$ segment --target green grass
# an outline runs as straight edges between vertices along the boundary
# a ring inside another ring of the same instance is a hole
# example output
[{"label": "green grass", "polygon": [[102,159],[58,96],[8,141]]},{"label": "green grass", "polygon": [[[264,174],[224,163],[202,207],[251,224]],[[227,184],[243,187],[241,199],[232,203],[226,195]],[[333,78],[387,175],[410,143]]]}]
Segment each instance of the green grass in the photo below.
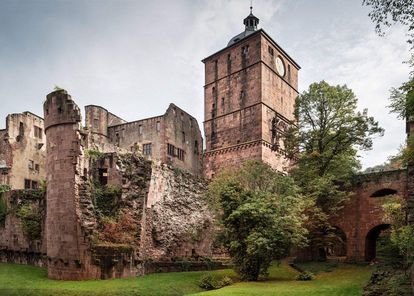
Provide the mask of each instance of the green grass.
[{"label": "green grass", "polygon": [[[71,281],[57,281],[47,279],[46,269],[30,266],[0,263],[0,295],[32,295],[47,296],[52,295],[73,296],[86,295],[90,296],[107,295],[143,296],[170,295],[273,295],[283,296],[304,295],[310,296],[315,295],[338,295],[342,296],[361,295],[362,287],[368,279],[372,269],[366,266],[345,265],[341,264],[330,273],[320,272],[313,281],[306,282],[296,281],[297,272],[286,264],[271,266],[269,279],[256,282],[237,283],[219,290],[204,292],[198,287],[197,282],[205,272],[192,272],[153,274],[141,277],[127,279],[105,280],[94,280],[77,282]],[[237,275],[231,270],[220,270],[213,273],[230,276],[237,281]]]}]

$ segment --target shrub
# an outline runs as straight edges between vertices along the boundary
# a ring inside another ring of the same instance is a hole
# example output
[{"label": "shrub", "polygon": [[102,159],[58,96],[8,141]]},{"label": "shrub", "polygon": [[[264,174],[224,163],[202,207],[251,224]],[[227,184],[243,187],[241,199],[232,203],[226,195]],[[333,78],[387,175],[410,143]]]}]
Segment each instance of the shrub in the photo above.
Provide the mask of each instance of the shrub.
[{"label": "shrub", "polygon": [[99,214],[106,216],[113,216],[116,211],[114,210],[116,201],[116,199],[120,197],[122,193],[122,189],[120,187],[112,185],[100,186],[94,185],[95,193],[95,200],[96,208]]},{"label": "shrub", "polygon": [[91,149],[85,151],[85,156],[91,160],[93,162],[95,162],[100,159],[104,157],[105,155],[106,154],[97,150]]},{"label": "shrub", "polygon": [[185,260],[186,261],[181,261],[181,271],[186,272],[187,270],[188,272],[191,265],[191,263],[190,262]]},{"label": "shrub", "polygon": [[35,240],[41,238],[41,223],[42,217],[38,210],[34,205],[30,204],[24,204],[18,209],[16,214],[21,220],[23,229],[29,240]]},{"label": "shrub", "polygon": [[210,290],[219,289],[225,286],[231,285],[232,283],[232,279],[227,276],[220,276],[209,273],[203,276],[202,277],[199,282],[199,287],[200,287],[206,290]]},{"label": "shrub", "polygon": [[314,274],[308,271],[305,271],[303,272],[297,276],[297,280],[302,281],[308,281],[313,280],[314,276]]},{"label": "shrub", "polygon": [[137,224],[133,217],[128,213],[123,212],[116,217],[105,217],[105,216],[100,219],[100,224],[101,224],[98,235],[98,239],[99,243],[103,242],[107,242],[117,244],[133,244],[137,235],[139,229]]}]

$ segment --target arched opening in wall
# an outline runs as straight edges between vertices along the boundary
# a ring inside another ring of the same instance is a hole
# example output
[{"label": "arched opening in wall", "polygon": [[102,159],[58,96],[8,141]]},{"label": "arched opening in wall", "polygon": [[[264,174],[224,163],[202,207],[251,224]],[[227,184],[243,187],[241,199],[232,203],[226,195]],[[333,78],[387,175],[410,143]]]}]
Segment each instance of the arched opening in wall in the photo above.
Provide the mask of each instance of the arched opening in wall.
[{"label": "arched opening in wall", "polygon": [[388,188],[385,188],[378,190],[373,193],[372,193],[370,197],[382,197],[390,195],[394,195],[397,194],[397,191],[393,189]]},{"label": "arched opening in wall", "polygon": [[338,258],[339,257],[346,257],[347,253],[347,238],[345,233],[341,228],[334,226],[332,244],[330,248],[328,250],[328,256],[330,257],[334,257]]},{"label": "arched opening in wall", "polygon": [[365,242],[365,260],[369,262],[375,260],[380,260],[385,255],[384,253],[389,246],[390,245],[389,238],[390,233],[389,232],[390,228],[390,224],[381,224],[372,228],[367,234]]}]

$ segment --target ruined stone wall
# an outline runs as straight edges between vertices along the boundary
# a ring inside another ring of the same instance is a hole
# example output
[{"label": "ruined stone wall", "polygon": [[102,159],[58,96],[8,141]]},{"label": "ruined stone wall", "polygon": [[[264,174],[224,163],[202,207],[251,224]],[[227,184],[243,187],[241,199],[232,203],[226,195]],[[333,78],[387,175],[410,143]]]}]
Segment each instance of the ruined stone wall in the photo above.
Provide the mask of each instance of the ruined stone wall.
[{"label": "ruined stone wall", "polygon": [[39,266],[44,266],[47,264],[46,255],[46,237],[45,230],[46,208],[46,202],[44,193],[40,190],[15,190],[3,194],[2,200],[6,203],[7,210],[7,214],[4,221],[0,221],[0,262],[5,262],[25,264],[29,264]]},{"label": "ruined stone wall", "polygon": [[[111,143],[127,151],[141,151],[147,159],[154,160],[159,160],[164,163],[168,163],[180,168],[188,170],[195,174],[201,174],[201,153],[203,143],[197,120],[181,109],[171,103],[169,107],[164,115],[122,124],[108,127],[108,136]],[[144,145],[151,145],[151,154],[144,152]],[[174,152],[168,151],[168,144],[174,146]],[[178,149],[183,150],[183,157],[178,157]]]},{"label": "ruined stone wall", "polygon": [[12,163],[12,159],[11,146],[9,142],[8,143],[8,138],[6,129],[2,130],[0,130],[0,184],[10,184],[9,168],[11,167]]},{"label": "ruined stone wall", "polygon": [[145,156],[151,159],[161,159],[165,161],[165,157],[160,148],[163,146],[165,125],[164,118],[160,116],[150,118],[136,121],[135,121],[113,126],[108,128],[108,136],[112,144],[129,151],[136,150],[143,151],[143,144],[151,144],[151,154]]},{"label": "ruined stone wall", "polygon": [[160,261],[170,261],[179,258],[187,258],[187,259],[212,256],[213,227],[213,218],[211,213],[204,198],[206,187],[205,181],[184,171],[173,168],[164,164],[154,164],[152,168],[151,180],[146,208],[146,212],[145,229],[141,247],[144,258]]},{"label": "ruined stone wall", "polygon": [[5,163],[9,168],[8,175],[3,177],[4,181],[10,185],[13,189],[22,189],[26,187],[37,188],[42,180],[45,180],[46,176],[45,165],[46,161],[45,150],[45,139],[43,119],[29,112],[8,115],[6,119],[6,129],[1,138],[0,151],[0,162]]},{"label": "ruined stone wall", "polygon": [[[164,156],[160,159],[165,163],[167,163],[179,168],[187,170],[197,175],[201,175],[202,171],[202,158],[201,160],[203,145],[203,139],[196,119],[184,111],[173,104],[170,105],[163,117],[164,117],[164,142],[161,148],[161,154]],[[183,159],[180,159],[177,154],[173,155],[168,153],[168,144],[173,145],[174,147],[182,149],[184,153]]]}]

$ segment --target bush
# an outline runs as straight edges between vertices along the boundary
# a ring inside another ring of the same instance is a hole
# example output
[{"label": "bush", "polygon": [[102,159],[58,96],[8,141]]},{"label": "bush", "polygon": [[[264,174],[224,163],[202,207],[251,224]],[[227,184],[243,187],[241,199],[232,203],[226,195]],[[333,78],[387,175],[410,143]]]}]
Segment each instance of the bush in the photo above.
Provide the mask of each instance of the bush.
[{"label": "bush", "polygon": [[123,244],[130,245],[135,243],[135,240],[138,236],[139,227],[133,217],[129,213],[125,212],[121,212],[118,216],[114,217],[109,217],[105,216],[101,217],[99,221],[100,225],[98,232],[98,243],[106,242],[116,244]]},{"label": "bush", "polygon": [[98,213],[104,216],[114,216],[116,213],[116,205],[117,199],[119,199],[122,193],[122,189],[120,187],[112,185],[101,186],[95,184],[94,187],[95,195],[95,199],[96,209]]},{"label": "bush", "polygon": [[231,285],[232,283],[232,279],[227,276],[220,276],[208,273],[210,274],[203,275],[199,282],[199,287],[200,287],[206,290],[210,290],[219,289],[225,286]]},{"label": "bush", "polygon": [[185,260],[186,261],[181,261],[181,270],[182,272],[186,272],[189,271],[191,264],[190,262]]},{"label": "bush", "polygon": [[17,216],[21,219],[23,229],[29,240],[41,239],[41,227],[42,217],[39,212],[37,207],[31,204],[24,204],[19,208],[17,212]]},{"label": "bush", "polygon": [[297,276],[297,280],[302,281],[308,281],[313,280],[314,276],[313,272],[305,271],[303,272]]}]

